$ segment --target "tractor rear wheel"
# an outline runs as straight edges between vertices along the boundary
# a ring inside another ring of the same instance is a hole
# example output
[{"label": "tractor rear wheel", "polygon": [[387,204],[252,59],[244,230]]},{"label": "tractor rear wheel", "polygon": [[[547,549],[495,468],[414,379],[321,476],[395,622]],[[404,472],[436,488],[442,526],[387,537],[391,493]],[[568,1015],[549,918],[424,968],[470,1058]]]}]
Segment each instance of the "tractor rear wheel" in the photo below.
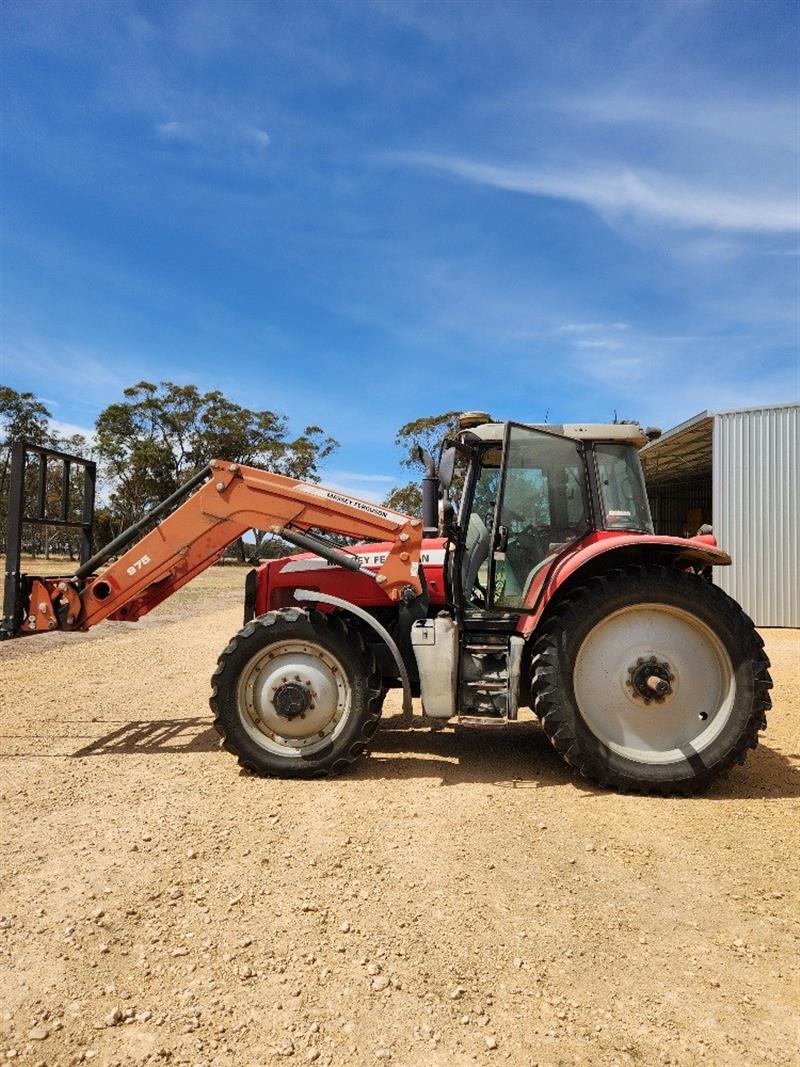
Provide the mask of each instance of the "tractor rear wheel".
[{"label": "tractor rear wheel", "polygon": [[379,723],[382,688],[377,663],[358,632],[338,616],[291,608],[262,615],[246,625],[221,653],[212,681],[211,707],[215,715],[214,724],[225,748],[237,756],[242,766],[256,774],[289,777],[310,777],[337,774],[361,756]]},{"label": "tractor rear wheel", "polygon": [[762,640],[739,605],[714,585],[696,575],[665,567],[637,566],[594,577],[567,595],[543,623],[532,656],[532,703],[551,742],[562,756],[586,778],[623,791],[663,794],[689,794],[701,790],[736,763],[743,763],[765,725],[771,682]]}]

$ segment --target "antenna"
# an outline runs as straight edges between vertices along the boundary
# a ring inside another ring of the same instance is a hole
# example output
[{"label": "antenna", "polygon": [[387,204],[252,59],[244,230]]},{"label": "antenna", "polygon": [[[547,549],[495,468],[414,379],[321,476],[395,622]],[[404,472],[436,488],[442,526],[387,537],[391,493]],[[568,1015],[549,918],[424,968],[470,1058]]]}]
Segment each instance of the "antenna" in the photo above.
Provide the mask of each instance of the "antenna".
[{"label": "antenna", "polygon": [[549,420],[549,414],[550,408],[548,407],[545,414],[544,420],[544,424],[548,424]]}]

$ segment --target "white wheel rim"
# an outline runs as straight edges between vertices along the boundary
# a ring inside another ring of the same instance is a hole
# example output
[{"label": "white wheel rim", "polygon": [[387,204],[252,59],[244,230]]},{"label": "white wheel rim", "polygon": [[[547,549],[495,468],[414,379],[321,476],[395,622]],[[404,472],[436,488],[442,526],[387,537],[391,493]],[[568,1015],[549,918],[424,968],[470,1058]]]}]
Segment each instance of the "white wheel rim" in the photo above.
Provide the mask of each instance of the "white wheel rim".
[{"label": "white wheel rim", "polygon": [[[613,752],[640,763],[665,764],[680,761],[702,752],[718,737],[733,711],[735,696],[735,677],[731,660],[720,640],[706,624],[687,611],[662,604],[652,603],[629,606],[609,615],[589,632],[579,649],[574,668],[573,689],[579,712],[593,734]],[[661,699],[646,702],[630,681],[638,662],[654,659],[667,666],[672,677],[669,693]]]},{"label": "white wheel rim", "polygon": [[[340,661],[327,650],[314,642],[304,641],[286,641],[270,646],[256,654],[247,665],[240,677],[237,692],[237,705],[241,722],[251,739],[267,751],[283,757],[296,758],[311,754],[330,743],[343,730],[352,705],[350,685]],[[278,692],[287,686],[296,691],[301,687],[308,693],[308,706],[291,717],[280,713]]]}]

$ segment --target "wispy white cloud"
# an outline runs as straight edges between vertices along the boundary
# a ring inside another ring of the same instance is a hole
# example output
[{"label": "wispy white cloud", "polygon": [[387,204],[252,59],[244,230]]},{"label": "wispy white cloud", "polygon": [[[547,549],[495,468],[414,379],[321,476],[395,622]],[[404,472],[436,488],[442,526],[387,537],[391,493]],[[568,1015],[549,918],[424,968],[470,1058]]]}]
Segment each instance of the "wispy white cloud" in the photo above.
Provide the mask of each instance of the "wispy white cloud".
[{"label": "wispy white cloud", "polygon": [[640,353],[625,353],[603,359],[600,363],[593,359],[587,359],[580,364],[582,372],[599,381],[623,381],[627,384],[623,387],[617,386],[617,392],[623,394],[629,388],[631,383],[638,382],[640,376],[648,370],[650,362],[650,354]]},{"label": "wispy white cloud", "polygon": [[192,125],[184,122],[172,121],[168,121],[157,124],[156,129],[156,135],[158,139],[168,141],[175,141],[190,142],[195,140],[197,136],[196,128]]},{"label": "wispy white cloud", "polygon": [[615,402],[627,417],[638,417],[642,422],[666,426],[674,425],[705,409],[723,410],[750,404],[754,405],[784,403],[796,400],[800,395],[797,368],[761,365],[758,376],[745,383],[742,378],[742,371],[736,360],[727,365],[717,361],[711,363],[695,358],[696,352],[688,351],[681,355],[663,345],[650,348],[643,347],[637,355],[614,357],[607,361],[587,360],[581,365],[581,372],[601,386],[613,380]]},{"label": "wispy white cloud", "polygon": [[388,155],[390,160],[451,175],[476,184],[528,195],[579,202],[605,218],[650,221],[679,228],[781,233],[800,230],[800,208],[796,197],[780,197],[757,192],[739,194],[678,180],[659,172],[628,169],[555,171],[534,167],[484,163],[461,158],[430,153],[400,152]]},{"label": "wispy white cloud", "polygon": [[[120,397],[124,388],[141,378],[158,379],[151,362],[137,353],[95,349],[64,342],[61,338],[37,335],[14,336],[15,330],[9,326],[7,362],[10,370],[12,362],[17,372],[13,375],[15,388],[29,389],[41,397],[51,411],[58,426],[70,428],[70,432],[88,433],[84,420],[93,420],[99,410]],[[136,367],[138,377],[134,377],[131,367]]]},{"label": "wispy white cloud", "polygon": [[330,478],[335,478],[342,481],[353,482],[376,483],[384,483],[391,484],[395,482],[397,478],[393,475],[374,473],[365,473],[346,470],[332,470],[329,474]]},{"label": "wispy white cloud", "polygon": [[337,480],[328,476],[323,473],[322,479],[325,486],[347,495],[374,503],[381,503],[384,498],[387,494],[387,491],[381,491],[370,488],[365,488],[363,484],[346,482]]},{"label": "wispy white cloud", "polygon": [[681,133],[694,131],[715,141],[745,142],[751,152],[756,145],[763,149],[797,151],[799,135],[796,99],[774,97],[762,99],[740,98],[694,93],[691,99],[654,95],[630,88],[624,92],[597,92],[590,95],[565,97],[555,107],[575,118],[604,125],[657,125]]},{"label": "wispy white cloud", "polygon": [[251,142],[260,147],[267,147],[271,142],[270,136],[265,130],[258,128],[248,128],[242,132]]},{"label": "wispy white cloud", "polygon": [[787,257],[800,257],[800,248],[791,248],[787,249],[771,249],[761,250],[760,254],[768,256]]},{"label": "wispy white cloud", "polygon": [[50,427],[54,433],[61,437],[71,437],[75,435],[79,435],[85,438],[90,447],[94,444],[95,438],[95,432],[93,428],[72,423],[56,419],[50,419]]},{"label": "wispy white cloud", "polygon": [[161,141],[168,142],[212,146],[223,145],[263,149],[270,145],[271,138],[268,132],[261,127],[232,125],[227,121],[211,121],[207,120],[192,122],[170,120],[157,123],[155,127],[156,138]]},{"label": "wispy white cloud", "polygon": [[381,502],[387,495],[391,487],[400,484],[407,479],[401,474],[394,475],[377,473],[368,473],[336,468],[322,470],[322,480],[325,485],[354,497],[377,503]]},{"label": "wispy white cloud", "polygon": [[622,331],[630,329],[629,324],[622,322],[613,322],[609,323],[595,322],[588,322],[584,323],[570,323],[559,326],[555,332],[561,334],[585,333],[601,331]]},{"label": "wispy white cloud", "polygon": [[609,339],[581,339],[576,342],[577,347],[584,349],[617,350],[621,349],[623,346],[621,342]]}]

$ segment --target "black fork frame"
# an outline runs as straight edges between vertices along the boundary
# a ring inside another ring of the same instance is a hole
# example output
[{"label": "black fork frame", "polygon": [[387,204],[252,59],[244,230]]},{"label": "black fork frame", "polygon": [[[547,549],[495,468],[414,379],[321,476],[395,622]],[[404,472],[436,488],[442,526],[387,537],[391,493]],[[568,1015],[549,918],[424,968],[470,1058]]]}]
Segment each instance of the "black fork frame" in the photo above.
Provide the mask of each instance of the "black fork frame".
[{"label": "black fork frame", "polygon": [[[3,605],[3,619],[0,625],[0,638],[11,636],[18,632],[23,621],[24,601],[24,576],[20,573],[23,525],[61,527],[81,530],[79,554],[81,565],[91,558],[93,549],[93,527],[96,485],[96,464],[91,460],[21,440],[12,444],[6,541],[6,563]],[[62,466],[62,475],[59,516],[47,516],[47,474],[49,460],[59,461]],[[25,515],[25,479],[26,459],[29,454],[39,456],[39,471],[35,515]],[[80,520],[69,520],[70,488],[70,476],[73,466],[84,468],[82,509]]]}]

